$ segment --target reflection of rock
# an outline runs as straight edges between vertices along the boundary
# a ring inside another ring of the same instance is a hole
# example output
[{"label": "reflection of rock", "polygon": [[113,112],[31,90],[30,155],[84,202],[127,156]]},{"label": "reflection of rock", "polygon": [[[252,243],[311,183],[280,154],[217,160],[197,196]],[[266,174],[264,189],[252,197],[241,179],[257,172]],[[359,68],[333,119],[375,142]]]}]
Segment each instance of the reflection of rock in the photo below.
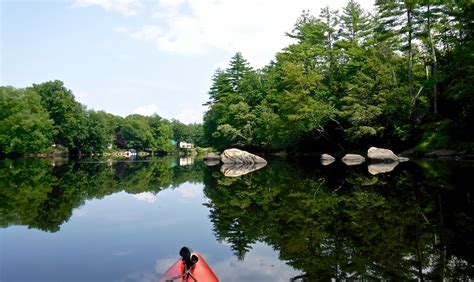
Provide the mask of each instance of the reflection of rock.
[{"label": "reflection of rock", "polygon": [[214,160],[216,159],[204,159],[204,164],[208,166],[214,166],[219,164],[220,163],[220,159]]},{"label": "reflection of rock", "polygon": [[357,154],[347,154],[342,158],[342,162],[343,162],[347,165],[351,166],[352,165],[357,165],[361,164],[365,162],[365,157],[362,156]]},{"label": "reflection of rock", "polygon": [[266,166],[266,163],[242,164],[244,163],[239,164],[233,163],[226,163],[221,166],[221,171],[225,176],[230,177],[235,177],[247,174],[248,173],[258,170]]},{"label": "reflection of rock", "polygon": [[221,161],[225,164],[231,163],[234,164],[255,164],[260,163],[267,164],[266,160],[260,157],[242,150],[236,149],[228,149],[223,152],[220,157],[221,157]]},{"label": "reflection of rock", "polygon": [[218,154],[214,153],[207,153],[205,154],[203,159],[206,161],[216,161],[214,160],[220,161],[220,156]]},{"label": "reflection of rock", "polygon": [[375,163],[368,165],[368,171],[373,175],[379,174],[382,173],[386,173],[392,171],[399,163],[397,160],[396,162],[384,163]]},{"label": "reflection of rock", "polygon": [[393,153],[394,152],[388,149],[387,149],[372,147],[368,149],[367,157],[373,160],[374,161],[395,162],[402,161],[406,161],[409,159],[405,158],[399,157]]},{"label": "reflection of rock", "polygon": [[409,158],[405,157],[398,157],[398,161],[401,162],[405,162],[411,160]]},{"label": "reflection of rock", "polygon": [[324,164],[325,166],[330,164],[334,162],[335,160],[336,159],[332,156],[328,154],[322,154],[320,158],[320,160],[323,166]]}]

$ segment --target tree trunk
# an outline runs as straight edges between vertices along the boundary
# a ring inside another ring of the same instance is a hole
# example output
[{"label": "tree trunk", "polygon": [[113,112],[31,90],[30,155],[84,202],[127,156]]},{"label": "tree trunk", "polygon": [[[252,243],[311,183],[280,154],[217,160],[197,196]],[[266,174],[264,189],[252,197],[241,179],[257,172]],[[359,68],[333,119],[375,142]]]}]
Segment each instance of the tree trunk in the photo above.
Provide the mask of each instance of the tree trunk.
[{"label": "tree trunk", "polygon": [[413,60],[412,39],[412,31],[413,33],[412,26],[412,13],[411,15],[412,10],[409,8],[407,8],[407,15],[408,35],[408,82],[410,98],[411,96],[412,98],[414,93],[413,86],[412,70]]},{"label": "tree trunk", "polygon": [[431,9],[429,1],[427,6],[428,12],[428,31],[429,41],[431,52],[432,59],[433,63],[432,76],[434,80],[433,83],[433,108],[434,114],[437,114],[437,61],[436,52],[433,40],[431,29]]}]

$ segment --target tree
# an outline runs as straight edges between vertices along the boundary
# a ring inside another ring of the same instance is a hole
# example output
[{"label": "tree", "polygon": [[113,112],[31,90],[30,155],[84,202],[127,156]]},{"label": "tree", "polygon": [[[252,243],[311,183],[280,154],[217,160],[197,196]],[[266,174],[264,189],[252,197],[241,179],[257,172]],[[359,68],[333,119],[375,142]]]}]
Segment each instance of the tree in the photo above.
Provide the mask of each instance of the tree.
[{"label": "tree", "polygon": [[148,119],[149,124],[154,136],[154,141],[152,149],[159,152],[166,153],[171,152],[173,148],[172,144],[173,136],[173,127],[171,123],[167,120],[162,118],[158,115],[155,114]]},{"label": "tree", "polygon": [[30,88],[40,95],[42,104],[49,113],[50,118],[54,121],[54,130],[55,128],[54,140],[56,144],[60,144],[68,148],[73,151],[79,151],[83,142],[87,138],[85,110],[81,104],[76,101],[71,90],[67,89],[64,85],[62,81],[57,80],[34,85]]},{"label": "tree", "polygon": [[148,118],[142,115],[134,114],[135,115],[130,115],[125,118],[122,126],[120,130],[123,137],[126,140],[127,148],[132,149],[149,151],[153,149],[153,145],[154,145],[156,141],[154,137],[153,131],[148,122]]},{"label": "tree", "polygon": [[86,126],[87,132],[87,137],[84,141],[81,147],[82,150],[88,152],[101,152],[105,150],[109,145],[113,144],[114,134],[115,129],[112,121],[113,117],[105,112],[101,111],[98,112],[91,110],[87,112]]},{"label": "tree", "polygon": [[12,87],[1,87],[0,88],[0,153],[39,153],[50,147],[54,135],[53,122],[49,117],[47,112],[41,104],[41,99],[39,95],[31,89],[16,89]]}]

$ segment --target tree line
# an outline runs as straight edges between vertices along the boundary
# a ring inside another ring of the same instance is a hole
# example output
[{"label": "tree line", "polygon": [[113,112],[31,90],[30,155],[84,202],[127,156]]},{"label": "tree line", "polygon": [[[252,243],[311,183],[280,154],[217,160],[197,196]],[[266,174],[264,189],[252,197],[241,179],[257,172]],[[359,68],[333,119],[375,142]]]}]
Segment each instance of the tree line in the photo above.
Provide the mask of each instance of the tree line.
[{"label": "tree line", "polygon": [[275,59],[262,69],[253,69],[240,52],[231,58],[228,69],[217,69],[213,77],[203,123],[205,139],[215,147],[220,149],[235,146],[266,151],[289,150],[304,150],[310,147],[342,149],[371,144],[381,144],[402,147],[417,146],[421,149],[428,149],[473,141],[474,98],[474,43],[473,39],[474,5],[472,1],[454,0],[377,0],[373,14],[366,11],[354,0],[350,0],[341,11],[332,11],[326,6],[317,17],[306,10],[298,18],[292,31],[287,34],[294,42],[275,55]]},{"label": "tree line", "polygon": [[90,110],[75,100],[73,92],[65,87],[62,81],[57,80],[38,84],[34,84],[30,87],[20,89],[9,86],[0,86],[0,154],[12,154],[39,153],[47,151],[54,145],[59,145],[68,149],[71,154],[104,152],[109,149],[132,149],[160,153],[169,153],[176,148],[173,142],[185,141],[203,145],[202,124],[184,124],[177,120],[168,120],[157,115],[145,116],[134,114],[130,115],[125,118],[101,111]]}]

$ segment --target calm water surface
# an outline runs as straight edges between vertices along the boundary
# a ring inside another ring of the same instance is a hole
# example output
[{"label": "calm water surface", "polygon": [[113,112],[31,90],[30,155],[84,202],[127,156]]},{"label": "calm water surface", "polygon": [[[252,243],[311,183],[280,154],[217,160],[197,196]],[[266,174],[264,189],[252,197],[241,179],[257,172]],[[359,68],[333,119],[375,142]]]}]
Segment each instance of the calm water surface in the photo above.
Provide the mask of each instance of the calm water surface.
[{"label": "calm water surface", "polygon": [[438,279],[474,279],[474,206],[472,195],[474,164],[470,162],[434,162],[424,161],[403,163],[390,172],[372,175],[366,165],[348,167],[340,163],[324,166],[305,159],[289,161],[273,160],[263,169],[238,177],[226,177],[215,167],[207,167],[199,159],[193,162],[169,157],[135,161],[83,161],[52,165],[52,161],[25,159],[0,161],[0,281],[155,281],[177,259],[179,250],[184,244],[200,252],[222,281],[311,281],[337,278]]}]

